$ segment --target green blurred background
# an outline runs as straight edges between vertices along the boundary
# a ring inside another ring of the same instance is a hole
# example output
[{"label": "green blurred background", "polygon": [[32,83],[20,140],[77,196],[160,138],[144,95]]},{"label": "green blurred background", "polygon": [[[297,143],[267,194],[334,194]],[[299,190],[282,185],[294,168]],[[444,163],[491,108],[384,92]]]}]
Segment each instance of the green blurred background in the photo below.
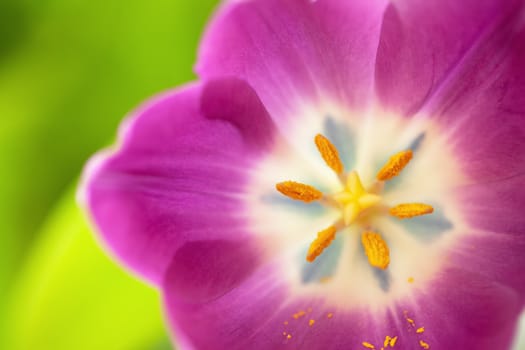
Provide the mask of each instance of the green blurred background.
[{"label": "green blurred background", "polygon": [[[191,68],[195,61],[198,42],[206,22],[219,0],[161,0],[143,1],[127,0],[0,0],[0,349],[5,350],[129,350],[163,350],[171,348],[163,322],[158,293],[124,271],[101,250],[75,201],[75,188],[84,163],[93,152],[113,142],[118,124],[125,114],[151,95],[195,78]],[[525,319],[516,349],[525,349]]]},{"label": "green blurred background", "polygon": [[163,324],[158,293],[152,288],[133,278],[107,257],[98,245],[75,201],[75,187],[84,163],[92,153],[113,142],[118,124],[123,116],[145,99],[158,92],[194,79],[192,71],[199,38],[218,0],[155,0],[149,1],[91,0],[0,0],[0,302],[0,349],[60,350],[105,349],[170,349],[169,341]]}]

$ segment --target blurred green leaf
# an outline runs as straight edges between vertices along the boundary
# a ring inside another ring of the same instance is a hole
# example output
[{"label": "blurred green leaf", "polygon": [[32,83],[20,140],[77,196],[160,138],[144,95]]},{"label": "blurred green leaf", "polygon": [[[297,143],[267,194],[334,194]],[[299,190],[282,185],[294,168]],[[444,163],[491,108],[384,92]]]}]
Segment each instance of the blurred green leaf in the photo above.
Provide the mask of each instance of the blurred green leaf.
[{"label": "blurred green leaf", "polygon": [[22,271],[12,292],[6,316],[6,344],[0,344],[0,348],[14,350],[78,350],[109,349],[113,350],[146,349],[169,349],[169,344],[162,320],[159,296],[157,291],[130,276],[111,260],[96,241],[81,211],[76,205],[71,192],[65,198],[46,224],[42,232],[42,238],[35,246],[27,265]]},{"label": "blurred green leaf", "polygon": [[183,0],[128,1],[118,0],[1,0],[0,5],[0,157],[1,161],[0,184],[0,295],[0,311],[4,308],[4,292],[9,286],[11,277],[16,276],[18,268],[51,207],[77,176],[88,157],[112,138],[120,121],[129,110],[151,95],[193,79],[192,67],[195,61],[198,42],[208,17],[218,0],[187,1]]}]

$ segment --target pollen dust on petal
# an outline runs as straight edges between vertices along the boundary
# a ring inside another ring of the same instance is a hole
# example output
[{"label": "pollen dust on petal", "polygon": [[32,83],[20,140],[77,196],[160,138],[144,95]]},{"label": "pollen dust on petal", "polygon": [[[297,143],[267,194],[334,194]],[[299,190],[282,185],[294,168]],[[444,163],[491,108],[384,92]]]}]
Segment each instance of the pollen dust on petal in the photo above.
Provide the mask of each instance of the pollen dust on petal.
[{"label": "pollen dust on petal", "polygon": [[375,346],[372,344],[368,342],[362,342],[362,345],[366,348],[371,349],[375,349]]},{"label": "pollen dust on petal", "polygon": [[291,316],[295,319],[298,319],[305,316],[306,314],[306,312],[302,310],[297,312]]},{"label": "pollen dust on petal", "polygon": [[421,341],[420,339],[419,344],[423,349],[429,349],[430,347],[430,345],[424,341],[422,339]]}]

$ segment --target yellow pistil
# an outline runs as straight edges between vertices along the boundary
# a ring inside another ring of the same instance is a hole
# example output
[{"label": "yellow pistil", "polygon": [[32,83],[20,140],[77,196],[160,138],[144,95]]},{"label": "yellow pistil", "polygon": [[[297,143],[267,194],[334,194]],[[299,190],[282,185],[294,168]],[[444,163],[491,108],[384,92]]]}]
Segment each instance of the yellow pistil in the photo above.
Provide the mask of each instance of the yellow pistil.
[{"label": "yellow pistil", "polygon": [[338,174],[343,174],[344,168],[339,156],[338,150],[327,138],[320,134],[315,135],[315,143],[322,157],[326,163],[334,172]]},{"label": "yellow pistil", "polygon": [[420,203],[410,203],[406,204],[401,204],[391,208],[390,210],[390,214],[397,217],[402,219],[407,218],[411,218],[417,216],[428,214],[432,213],[434,210],[432,206],[426,204]]},{"label": "yellow pistil", "polygon": [[396,154],[392,156],[389,160],[378,173],[376,177],[379,181],[387,181],[400,174],[400,173],[410,161],[412,158],[413,154],[411,150],[406,150],[408,151],[403,151]]},{"label": "yellow pistil", "polygon": [[371,349],[375,349],[375,346],[373,344],[366,342],[362,342],[362,345],[366,348]]},{"label": "yellow pistil", "polygon": [[331,226],[320,232],[319,231],[316,239],[312,242],[309,248],[306,259],[309,262],[313,262],[331,243],[334,240],[336,232],[336,226]]},{"label": "yellow pistil", "polygon": [[345,225],[348,225],[357,219],[358,216],[365,210],[377,204],[381,201],[381,197],[377,195],[366,192],[361,182],[359,175],[354,170],[348,174],[345,190],[334,195],[333,194],[333,199],[340,205],[343,210],[343,218]]},{"label": "yellow pistil", "polygon": [[371,231],[367,231],[362,234],[361,239],[362,244],[369,261],[370,265],[382,269],[386,269],[390,262],[390,257],[388,245],[386,243],[379,234]]},{"label": "yellow pistil", "polygon": [[312,186],[292,181],[287,181],[276,184],[276,189],[281,193],[286,196],[295,200],[299,200],[308,203],[322,198],[323,194],[318,190]]}]

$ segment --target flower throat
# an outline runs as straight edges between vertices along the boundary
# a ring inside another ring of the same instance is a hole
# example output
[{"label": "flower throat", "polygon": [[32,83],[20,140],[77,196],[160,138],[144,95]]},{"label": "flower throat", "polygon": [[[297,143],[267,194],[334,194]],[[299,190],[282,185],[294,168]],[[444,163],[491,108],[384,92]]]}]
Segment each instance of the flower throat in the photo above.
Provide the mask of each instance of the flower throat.
[{"label": "flower throat", "polygon": [[[341,191],[331,194],[323,193],[311,185],[290,181],[281,182],[276,184],[276,189],[284,195],[292,199],[308,203],[317,201],[323,204],[340,210],[341,214],[340,219],[322,231],[318,232],[316,239],[311,244],[307,252],[306,261],[313,262],[333,241],[338,231],[358,222],[365,222],[368,214],[372,212],[388,212],[389,215],[402,219],[433,213],[433,206],[421,203],[404,203],[388,208],[382,202],[381,192],[385,182],[390,180],[400,174],[414,156],[411,150],[402,151],[392,156],[389,160],[379,171],[376,176],[376,181],[368,188],[364,187],[357,172],[353,171],[346,173],[337,149],[324,135],[318,134],[315,138],[315,144],[325,163],[338,175],[342,185]],[[367,228],[361,233],[361,242],[370,265],[385,270],[390,264],[390,253],[388,245],[379,233]]]}]

